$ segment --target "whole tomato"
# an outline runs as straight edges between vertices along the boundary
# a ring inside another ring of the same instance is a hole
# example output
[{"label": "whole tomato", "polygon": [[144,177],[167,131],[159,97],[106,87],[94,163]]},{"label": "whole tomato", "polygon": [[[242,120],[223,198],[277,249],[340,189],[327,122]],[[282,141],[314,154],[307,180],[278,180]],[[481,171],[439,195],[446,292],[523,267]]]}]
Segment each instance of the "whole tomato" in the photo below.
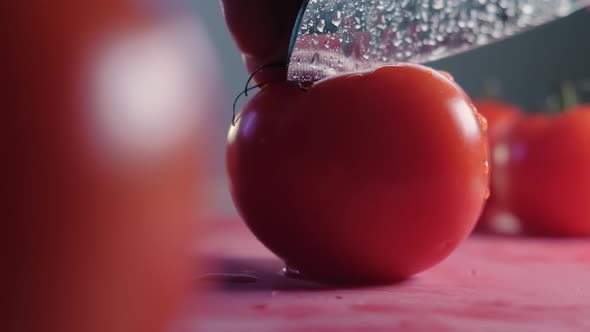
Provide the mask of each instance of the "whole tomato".
[{"label": "whole tomato", "polygon": [[[479,113],[485,117],[487,125],[487,135],[491,159],[491,179],[492,183],[495,175],[494,168],[494,154],[495,148],[500,140],[505,136],[523,115],[521,109],[511,104],[490,99],[483,99],[479,100],[475,100],[474,104]],[[485,207],[476,229],[484,232],[488,231],[513,232],[518,231],[518,225],[507,224],[505,220],[514,220],[504,218],[508,212],[497,201],[492,187],[490,191],[490,196],[486,203]]]},{"label": "whole tomato", "polygon": [[286,262],[287,266],[302,273],[307,278],[327,283],[378,283],[400,280],[430,267],[445,258],[471,231],[481,211],[488,188],[487,145],[484,132],[469,99],[459,86],[437,72],[422,66],[405,64],[379,69],[369,73],[348,75],[320,81],[304,93],[287,82],[270,84],[246,105],[236,126],[230,129],[227,152],[227,166],[233,198],[239,212],[258,239]]},{"label": "whole tomato", "polygon": [[77,0],[12,2],[9,10],[1,12],[1,21],[11,27],[12,34],[3,44],[2,74],[10,83],[3,87],[10,97],[3,100],[12,136],[8,163],[4,163],[10,210],[1,219],[8,224],[8,252],[12,265],[5,274],[9,276],[10,318],[14,328],[7,331],[48,332],[161,332],[173,316],[186,289],[191,262],[189,249],[194,237],[202,167],[203,148],[201,141],[209,92],[204,78],[212,74],[213,64],[203,32],[179,1],[168,4],[155,1],[101,0]]},{"label": "whole tomato", "polygon": [[590,152],[590,106],[580,106],[555,117],[539,115],[526,118],[517,123],[506,137],[498,145],[495,158],[496,166],[492,186],[500,201],[519,218],[526,232],[543,235],[570,236],[590,236]]}]

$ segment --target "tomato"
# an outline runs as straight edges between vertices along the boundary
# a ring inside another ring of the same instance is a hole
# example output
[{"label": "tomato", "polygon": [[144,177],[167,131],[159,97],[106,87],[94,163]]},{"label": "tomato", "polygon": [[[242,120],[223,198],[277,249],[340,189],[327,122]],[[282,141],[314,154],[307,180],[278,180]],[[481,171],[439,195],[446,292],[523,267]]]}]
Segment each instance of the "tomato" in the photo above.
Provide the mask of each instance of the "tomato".
[{"label": "tomato", "polygon": [[1,218],[9,224],[10,243],[7,252],[13,265],[7,270],[10,278],[10,317],[17,327],[8,331],[47,332],[161,332],[174,314],[186,289],[191,265],[189,248],[194,236],[204,151],[202,141],[209,83],[204,80],[214,72],[203,31],[183,6],[150,1],[104,0],[75,1],[74,0],[13,2],[9,11],[2,11],[2,22],[11,27],[12,37],[3,43],[3,73],[10,83],[4,87],[11,98],[3,99],[12,136],[7,185],[11,212]]},{"label": "tomato", "polygon": [[429,268],[449,255],[471,231],[481,211],[488,188],[487,147],[485,136],[469,99],[460,87],[441,74],[423,66],[405,64],[380,69],[370,72],[326,79],[315,84],[305,93],[287,83],[272,83],[246,104],[236,126],[231,128],[228,135],[227,164],[231,192],[237,209],[253,233],[291,268],[300,272],[307,278],[327,283],[378,283],[399,280]]},{"label": "tomato", "polygon": [[493,188],[501,201],[519,218],[526,232],[535,234],[565,236],[590,236],[590,148],[590,106],[582,106],[555,117],[539,115],[524,119],[516,124],[509,134],[496,148],[495,159],[496,170],[494,176]]},{"label": "tomato", "polygon": [[[481,100],[475,100],[474,104],[479,113],[485,117],[487,125],[487,135],[491,157],[491,181],[493,181],[494,173],[494,150],[499,140],[501,140],[522,116],[522,111],[516,106],[506,103],[489,99],[483,99]],[[514,232],[518,230],[518,225],[506,225],[504,216],[508,213],[496,200],[493,188],[490,193],[490,197],[487,201],[477,226],[477,231],[508,232]]]}]

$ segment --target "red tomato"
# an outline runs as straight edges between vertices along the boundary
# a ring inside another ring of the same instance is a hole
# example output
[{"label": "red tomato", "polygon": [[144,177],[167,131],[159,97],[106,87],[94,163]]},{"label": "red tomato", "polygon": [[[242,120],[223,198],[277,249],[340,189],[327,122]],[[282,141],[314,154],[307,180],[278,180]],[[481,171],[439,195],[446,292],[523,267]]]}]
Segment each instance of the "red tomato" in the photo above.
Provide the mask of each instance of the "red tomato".
[{"label": "red tomato", "polygon": [[[522,113],[520,109],[513,105],[497,101],[484,99],[474,101],[474,104],[479,113],[485,117],[487,124],[487,133],[490,153],[491,155],[491,181],[493,181],[494,173],[494,150],[499,140],[506,135],[511,128],[522,117]],[[507,219],[502,218],[507,212],[496,200],[493,190],[491,190],[490,197],[487,201],[477,226],[477,230],[484,231],[517,232],[517,225],[506,225],[505,220]]]},{"label": "red tomato", "polygon": [[193,239],[198,198],[202,147],[199,143],[207,93],[198,75],[207,76],[212,65],[204,54],[203,31],[190,20],[176,18],[187,14],[188,10],[161,2],[121,0],[59,0],[14,2],[8,11],[2,11],[1,20],[13,28],[13,38],[3,43],[3,73],[9,77],[9,99],[3,100],[14,137],[9,183],[11,214],[2,218],[10,223],[11,244],[8,252],[15,264],[10,270],[11,314],[18,331],[37,332],[161,332],[172,317],[186,289],[190,265],[189,246]]},{"label": "red tomato", "polygon": [[293,268],[308,278],[328,283],[378,283],[402,279],[429,268],[449,255],[471,231],[481,211],[488,186],[486,139],[470,101],[460,87],[437,72],[418,65],[400,65],[378,69],[373,72],[332,78],[317,83],[305,93],[287,83],[271,84],[252,99],[245,107],[237,125],[229,130],[227,160],[231,192],[239,212],[258,239]]},{"label": "red tomato", "polygon": [[500,201],[508,207],[521,221],[526,232],[537,234],[571,236],[590,236],[590,162],[590,106],[575,108],[555,118],[544,116],[534,116],[518,122],[508,135],[496,148],[495,158],[496,164],[493,187]]}]

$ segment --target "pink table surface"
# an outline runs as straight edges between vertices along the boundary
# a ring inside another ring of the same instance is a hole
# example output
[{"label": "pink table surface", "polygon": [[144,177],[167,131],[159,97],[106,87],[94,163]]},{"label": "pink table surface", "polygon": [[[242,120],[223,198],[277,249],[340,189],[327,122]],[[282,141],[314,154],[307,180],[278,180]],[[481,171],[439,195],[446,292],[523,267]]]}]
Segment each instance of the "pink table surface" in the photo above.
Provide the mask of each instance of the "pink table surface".
[{"label": "pink table surface", "polygon": [[[358,288],[331,288],[300,280],[285,277],[280,273],[282,262],[261,245],[239,220],[212,223],[208,238],[201,243],[200,254],[215,263],[206,268],[209,290],[196,296],[192,308],[178,323],[179,331],[226,332],[232,331],[283,332],[312,331],[322,332],[383,331],[423,332],[472,331],[548,332],[553,331],[590,332],[590,240],[514,238],[476,235],[467,240],[454,254],[437,266],[405,282],[387,286]],[[194,279],[203,281],[203,274],[198,274]]]}]

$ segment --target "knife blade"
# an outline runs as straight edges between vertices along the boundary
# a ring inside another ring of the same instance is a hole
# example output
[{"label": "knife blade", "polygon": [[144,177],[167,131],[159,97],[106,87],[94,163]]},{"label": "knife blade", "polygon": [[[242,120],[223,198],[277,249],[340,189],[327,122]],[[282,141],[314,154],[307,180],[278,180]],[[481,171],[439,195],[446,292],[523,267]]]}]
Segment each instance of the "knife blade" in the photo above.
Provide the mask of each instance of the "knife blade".
[{"label": "knife blade", "polygon": [[305,1],[295,25],[289,52],[288,81],[311,82],[335,75],[373,69],[383,66],[402,62],[421,63],[433,61],[498,41],[568,15],[590,4],[590,0],[311,0]]}]

